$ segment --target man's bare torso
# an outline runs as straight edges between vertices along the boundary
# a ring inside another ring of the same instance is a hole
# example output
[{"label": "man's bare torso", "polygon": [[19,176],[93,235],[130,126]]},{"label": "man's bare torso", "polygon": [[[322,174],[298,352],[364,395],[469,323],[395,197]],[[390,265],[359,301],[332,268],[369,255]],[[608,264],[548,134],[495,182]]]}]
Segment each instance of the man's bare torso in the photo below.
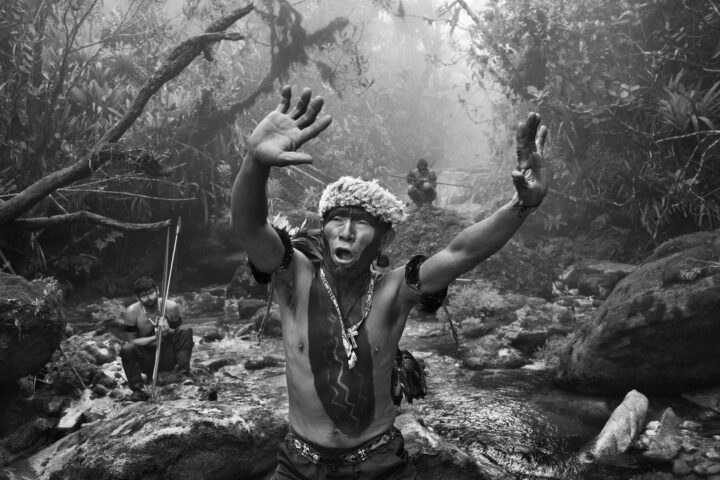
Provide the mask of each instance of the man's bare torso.
[{"label": "man's bare torso", "polygon": [[[399,340],[411,305],[404,305],[398,299],[398,291],[402,284],[402,270],[389,272],[377,280],[370,314],[357,332],[357,364],[350,370],[342,343],[340,325],[336,311],[317,275],[317,271],[304,256],[299,253],[293,273],[295,277],[289,281],[281,279],[277,284],[283,328],[283,337],[286,359],[287,379],[290,408],[289,414],[291,427],[301,436],[317,444],[335,448],[354,447],[375,436],[388,430],[395,421],[395,408],[390,395],[391,376]],[[365,302],[365,290],[361,289],[361,298],[349,314],[351,324],[359,322]]]},{"label": "man's bare torso", "polygon": [[[162,303],[162,299],[159,299],[157,309],[146,312],[140,302],[135,302],[128,307],[125,313],[125,324],[129,326],[138,326],[137,338],[141,338],[155,335],[155,325],[149,321],[156,322],[160,315],[160,310]],[[175,317],[178,310],[177,304],[172,300],[167,300],[166,315],[171,317]]]}]

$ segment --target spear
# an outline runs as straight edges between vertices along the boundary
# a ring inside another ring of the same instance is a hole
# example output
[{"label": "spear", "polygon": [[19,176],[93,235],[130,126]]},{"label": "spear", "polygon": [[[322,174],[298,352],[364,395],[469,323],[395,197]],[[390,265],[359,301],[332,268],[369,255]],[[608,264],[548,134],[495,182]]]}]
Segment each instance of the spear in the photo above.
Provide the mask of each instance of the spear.
[{"label": "spear", "polygon": [[166,311],[166,301],[169,295],[169,289],[171,276],[172,272],[178,239],[181,227],[181,217],[178,217],[172,253],[169,268],[168,265],[168,256],[169,250],[170,230],[168,229],[166,240],[165,261],[162,286],[163,292],[161,313],[157,320],[156,331],[156,348],[151,390],[151,397],[155,400],[156,390],[156,385],[159,367],[162,338],[162,331],[160,327],[160,321],[165,317]]},{"label": "spear", "polygon": [[[465,188],[473,188],[470,186],[441,182],[435,182],[439,185],[443,185],[460,187]],[[406,177],[397,175],[387,174],[380,174],[378,175],[384,176],[403,179],[406,179]]]}]

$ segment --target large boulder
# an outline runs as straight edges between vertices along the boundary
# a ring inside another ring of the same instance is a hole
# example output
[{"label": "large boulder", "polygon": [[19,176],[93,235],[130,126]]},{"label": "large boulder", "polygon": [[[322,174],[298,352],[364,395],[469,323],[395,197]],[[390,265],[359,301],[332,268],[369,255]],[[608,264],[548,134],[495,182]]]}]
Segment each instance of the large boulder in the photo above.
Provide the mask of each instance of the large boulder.
[{"label": "large boulder", "polygon": [[641,265],[618,283],[616,287],[589,322],[576,331],[572,339],[561,353],[556,379],[561,385],[588,393],[621,393],[635,388],[648,393],[676,393],[720,384],[720,317],[717,313],[720,309],[720,230],[682,236],[663,244]]},{"label": "large boulder", "polygon": [[167,402],[134,404],[126,408],[112,419],[88,425],[48,447],[31,458],[30,464],[40,480],[129,480],[145,478],[164,478],[196,480],[226,478],[254,478],[274,468],[278,442],[282,441],[287,429],[286,420],[274,411],[256,407],[185,400]]},{"label": "large boulder", "polygon": [[573,289],[577,289],[581,295],[594,296],[601,298],[606,298],[619,281],[633,271],[637,267],[633,265],[608,261],[594,260],[584,260],[571,266],[561,277],[567,287]]},{"label": "large boulder", "polygon": [[37,373],[48,361],[61,342],[66,324],[62,307],[62,294],[56,282],[51,279],[43,279],[28,281],[21,277],[0,272],[0,366],[0,384],[7,383],[27,375]]}]

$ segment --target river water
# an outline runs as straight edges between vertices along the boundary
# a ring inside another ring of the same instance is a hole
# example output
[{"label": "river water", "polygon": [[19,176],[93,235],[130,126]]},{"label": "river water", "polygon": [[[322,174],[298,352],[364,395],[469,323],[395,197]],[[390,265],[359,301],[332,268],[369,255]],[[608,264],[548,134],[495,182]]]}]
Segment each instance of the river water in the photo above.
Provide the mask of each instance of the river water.
[{"label": "river water", "polygon": [[[538,365],[530,369],[472,371],[461,367],[451,335],[437,322],[410,322],[400,347],[409,349],[426,364],[429,392],[426,398],[402,407],[400,414],[408,413],[421,420],[423,425],[451,443],[466,451],[480,464],[484,466],[494,480],[532,479],[583,480],[625,480],[639,474],[663,471],[657,467],[639,462],[637,456],[629,454],[613,459],[612,465],[601,465],[582,461],[584,449],[600,431],[611,412],[623,398],[590,396],[563,391],[553,384],[551,371]],[[283,356],[281,342],[277,339],[264,339],[262,347],[242,339],[230,339],[220,347],[228,352]],[[700,410],[679,398],[652,398],[648,420],[659,417],[661,411],[669,406],[686,419],[694,419]],[[287,402],[283,369],[273,368],[254,379],[259,382],[271,383],[273,395],[278,395],[280,404]],[[227,383],[223,387],[222,400],[241,400],[248,395],[246,377],[242,384]],[[189,326],[224,320],[218,316],[197,316],[184,319]],[[15,473],[28,480],[33,480],[28,471],[15,469]],[[90,331],[95,325],[76,324],[79,330]]]}]

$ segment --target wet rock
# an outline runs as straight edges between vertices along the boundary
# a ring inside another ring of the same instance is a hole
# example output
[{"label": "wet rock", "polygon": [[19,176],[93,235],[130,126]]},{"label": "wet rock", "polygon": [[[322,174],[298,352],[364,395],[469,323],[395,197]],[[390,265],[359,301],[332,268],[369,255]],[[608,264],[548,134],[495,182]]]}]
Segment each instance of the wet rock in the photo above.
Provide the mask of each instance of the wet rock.
[{"label": "wet rock", "polygon": [[259,370],[261,369],[279,366],[283,364],[284,360],[280,358],[273,356],[253,356],[245,361],[244,365],[247,370]]},{"label": "wet rock", "polygon": [[474,339],[488,334],[492,332],[497,328],[497,324],[489,322],[487,319],[474,317],[470,317],[462,320],[461,328],[463,337],[467,339]]},{"label": "wet rock", "polygon": [[720,324],[717,320],[717,312],[720,307],[720,250],[720,230],[687,235],[667,242],[656,249],[655,253],[620,282],[588,323],[581,326],[561,354],[556,379],[561,385],[588,393],[618,393],[636,388],[648,393],[680,393],[715,384],[720,375]]},{"label": "wet rock", "polygon": [[54,425],[53,422],[45,418],[37,418],[24,424],[5,439],[4,444],[5,448],[11,453],[16,453],[26,449],[42,441],[42,438],[51,433]]},{"label": "wet rock", "polygon": [[267,295],[267,285],[258,283],[253,277],[244,253],[244,261],[239,264],[232,275],[227,288],[227,296],[236,298],[249,297],[261,298]]},{"label": "wet rock", "polygon": [[0,366],[0,384],[8,383],[27,375],[36,374],[50,359],[63,338],[66,322],[61,305],[62,293],[54,279],[45,279],[29,282],[21,277],[0,272]]},{"label": "wet rock", "polygon": [[97,364],[92,356],[83,350],[80,349],[75,351],[69,350],[63,355],[56,354],[46,367],[47,372],[47,376],[54,388],[58,393],[71,395],[91,384],[93,378],[102,373],[102,369]]},{"label": "wet rock", "polygon": [[199,292],[193,292],[185,294],[183,299],[187,306],[183,310],[185,316],[197,316],[213,314],[221,314],[224,312],[225,304],[225,300],[224,291],[221,295],[216,295],[209,291],[201,291]]},{"label": "wet rock", "polygon": [[675,459],[672,464],[672,472],[676,477],[680,477],[688,475],[692,472],[692,468],[688,465],[686,461],[681,459]]},{"label": "wet rock", "polygon": [[513,323],[524,330],[528,331],[553,328],[559,330],[569,331],[570,330],[562,327],[572,322],[573,316],[571,310],[567,307],[551,303],[541,299],[536,299],[536,301],[531,303],[526,304],[515,310],[517,320]]},{"label": "wet rock", "polygon": [[579,294],[587,296],[595,296],[601,298],[606,298],[618,282],[634,270],[637,266],[627,264],[598,260],[584,260],[573,265],[561,275],[560,280],[570,289],[577,289]]},{"label": "wet rock", "polygon": [[221,340],[226,336],[217,326],[213,325],[201,325],[197,327],[193,327],[193,331],[194,335],[200,336],[203,343],[216,342]]},{"label": "wet rock", "polygon": [[609,457],[623,453],[630,447],[633,441],[643,427],[648,406],[648,398],[639,392],[633,390],[628,392],[623,401],[614,411],[598,436],[590,450],[590,454],[595,458]]},{"label": "wet rock", "polygon": [[532,362],[516,349],[509,346],[509,342],[505,339],[498,335],[489,335],[478,339],[470,341],[466,341],[462,353],[462,363],[464,367],[473,370],[478,370],[488,368],[505,368],[510,369],[519,368]]},{"label": "wet rock", "polygon": [[223,367],[230,365],[234,365],[238,363],[238,359],[233,356],[224,356],[224,357],[208,359],[204,361],[199,362],[194,366],[213,372],[215,372],[219,370]]},{"label": "wet rock", "polygon": [[655,429],[648,428],[643,434],[648,437],[647,446],[641,455],[650,461],[659,462],[670,462],[678,453],[681,449],[682,443],[680,428],[680,420],[671,408],[667,408],[663,413]]},{"label": "wet rock", "polygon": [[94,395],[100,397],[108,395],[111,391],[111,389],[109,389],[103,386],[98,384],[99,385],[94,385],[90,388]]},{"label": "wet rock", "polygon": [[711,462],[706,460],[705,462],[699,463],[692,468],[693,472],[699,475],[706,476],[720,474],[720,464]]},{"label": "wet rock", "polygon": [[116,387],[118,383],[116,379],[110,376],[103,371],[100,371],[96,373],[91,382],[92,385],[101,387],[107,390],[111,390]]},{"label": "wet rock", "polygon": [[426,428],[413,416],[409,414],[403,414],[396,418],[395,425],[402,432],[405,442],[405,447],[421,478],[434,479],[445,478],[457,480],[472,480],[480,478],[486,478],[488,471],[483,471],[477,464],[474,458],[462,449]]},{"label": "wet rock", "polygon": [[237,304],[238,306],[238,312],[239,318],[244,319],[250,319],[257,313],[266,306],[266,299],[248,298],[243,298],[238,300]]},{"label": "wet rock", "polygon": [[682,394],[682,397],[691,402],[702,407],[708,408],[717,413],[720,413],[720,387],[714,387],[710,388],[699,390]]},{"label": "wet rock", "polygon": [[257,478],[274,467],[277,444],[283,439],[287,427],[285,419],[269,410],[241,405],[179,400],[160,404],[148,403],[132,404],[105,421],[92,424],[60,440],[32,457],[29,463],[40,480],[80,480],[146,478],[169,478],[178,479]]},{"label": "wet rock", "polygon": [[97,365],[100,365],[111,362],[114,360],[118,353],[117,349],[113,349],[109,346],[104,344],[97,344],[100,343],[96,341],[92,343],[87,342],[80,347],[92,357]]}]

